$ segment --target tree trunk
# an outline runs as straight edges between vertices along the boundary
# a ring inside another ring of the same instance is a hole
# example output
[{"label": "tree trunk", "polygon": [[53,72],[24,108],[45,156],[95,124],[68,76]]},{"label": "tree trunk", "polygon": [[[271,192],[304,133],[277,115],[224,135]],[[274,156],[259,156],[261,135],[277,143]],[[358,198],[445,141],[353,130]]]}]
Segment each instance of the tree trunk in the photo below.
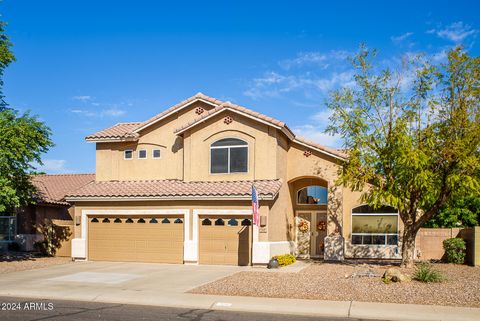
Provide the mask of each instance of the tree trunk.
[{"label": "tree trunk", "polygon": [[418,230],[413,227],[415,226],[409,225],[405,225],[403,234],[402,247],[402,256],[401,267],[412,268],[414,265],[415,245],[415,241],[416,235]]}]

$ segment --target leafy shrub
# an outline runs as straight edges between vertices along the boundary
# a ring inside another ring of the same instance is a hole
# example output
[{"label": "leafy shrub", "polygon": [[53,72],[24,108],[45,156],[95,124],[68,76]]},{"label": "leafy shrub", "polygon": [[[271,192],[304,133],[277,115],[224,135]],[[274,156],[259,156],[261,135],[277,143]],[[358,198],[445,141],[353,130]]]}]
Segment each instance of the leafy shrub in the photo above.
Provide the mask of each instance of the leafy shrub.
[{"label": "leafy shrub", "polygon": [[47,222],[47,223],[36,226],[37,230],[43,235],[43,240],[34,243],[35,249],[45,256],[55,256],[56,252],[61,246],[63,241],[66,241],[71,236],[70,227],[59,226],[51,222]]},{"label": "leafy shrub", "polygon": [[439,271],[434,269],[432,265],[428,263],[424,262],[421,262],[417,267],[413,275],[413,278],[418,281],[427,283],[434,282],[441,282],[445,280],[445,276]]},{"label": "leafy shrub", "polygon": [[15,242],[11,243],[9,243],[8,246],[8,250],[11,251],[17,251],[17,252],[21,250],[21,248],[19,244]]},{"label": "leafy shrub", "polygon": [[277,260],[279,264],[279,266],[286,266],[292,264],[296,262],[296,259],[294,255],[290,254],[283,254],[285,255],[280,255],[275,257]]},{"label": "leafy shrub", "polygon": [[466,253],[465,254],[466,248],[466,244],[464,240],[460,238],[451,238],[443,241],[443,245],[446,255],[448,263],[463,264],[465,259]]}]

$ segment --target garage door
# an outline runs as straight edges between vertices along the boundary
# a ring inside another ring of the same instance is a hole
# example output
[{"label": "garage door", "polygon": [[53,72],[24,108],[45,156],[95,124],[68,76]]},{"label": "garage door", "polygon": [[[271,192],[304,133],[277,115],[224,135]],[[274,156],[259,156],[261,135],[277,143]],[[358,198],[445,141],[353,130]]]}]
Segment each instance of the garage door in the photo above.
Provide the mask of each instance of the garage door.
[{"label": "garage door", "polygon": [[88,260],[123,261],[148,262],[169,263],[183,263],[184,224],[183,217],[172,215],[163,215],[159,216],[137,217],[99,216],[89,217],[88,222]]},{"label": "garage door", "polygon": [[199,217],[199,264],[206,264],[231,265],[249,265],[251,261],[251,238],[252,222],[250,218],[246,217],[231,217],[209,216]]}]

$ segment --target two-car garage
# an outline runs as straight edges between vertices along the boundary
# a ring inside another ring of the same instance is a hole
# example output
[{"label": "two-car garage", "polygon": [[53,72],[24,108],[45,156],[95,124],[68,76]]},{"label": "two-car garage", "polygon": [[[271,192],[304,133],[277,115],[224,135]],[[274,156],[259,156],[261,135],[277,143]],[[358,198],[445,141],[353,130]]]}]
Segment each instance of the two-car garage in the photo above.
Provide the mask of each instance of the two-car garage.
[{"label": "two-car garage", "polygon": [[[88,215],[88,259],[94,261],[126,261],[164,263],[184,263],[185,239],[185,233],[189,233],[189,227],[186,223],[184,215],[167,214],[161,215],[107,215]],[[202,215],[196,218],[198,222],[198,264],[225,265],[249,265],[251,261],[252,227],[251,216],[243,215],[236,216],[228,215]]]}]

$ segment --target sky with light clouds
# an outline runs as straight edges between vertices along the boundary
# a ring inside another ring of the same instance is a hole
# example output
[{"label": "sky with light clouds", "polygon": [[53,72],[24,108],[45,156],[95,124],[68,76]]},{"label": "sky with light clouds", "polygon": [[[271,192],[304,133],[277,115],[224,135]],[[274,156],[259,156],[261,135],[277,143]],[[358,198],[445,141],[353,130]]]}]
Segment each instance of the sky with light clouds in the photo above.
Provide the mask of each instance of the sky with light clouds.
[{"label": "sky with light clouds", "polygon": [[119,122],[144,120],[199,91],[222,100],[229,100],[286,122],[295,133],[325,145],[339,147],[339,140],[323,132],[330,115],[324,103],[329,91],[352,84],[352,69],[348,61],[362,43],[378,50],[380,66],[392,66],[403,57],[422,53],[438,63],[444,61],[448,50],[456,45],[463,45],[472,55],[479,55],[480,1],[400,1],[388,5],[383,1],[243,1],[239,2],[215,1],[194,2],[182,1],[166,3],[158,1],[64,1],[4,0],[0,5],[1,18],[8,23],[7,31],[14,45],[13,50],[18,60],[6,70],[4,93],[11,106],[21,111],[31,110],[52,128],[55,145],[44,157],[44,166],[38,168],[49,173],[72,173],[95,172],[95,146],[84,141],[85,136]]}]

